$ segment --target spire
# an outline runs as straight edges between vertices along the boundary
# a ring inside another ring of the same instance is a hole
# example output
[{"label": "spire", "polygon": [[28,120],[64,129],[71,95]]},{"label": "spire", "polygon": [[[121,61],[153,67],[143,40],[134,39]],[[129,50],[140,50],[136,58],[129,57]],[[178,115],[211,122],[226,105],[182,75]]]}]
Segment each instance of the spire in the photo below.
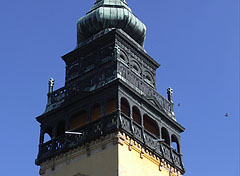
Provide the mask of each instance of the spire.
[{"label": "spire", "polygon": [[77,24],[77,34],[78,38],[77,40],[78,44],[82,42],[93,35],[104,29],[109,28],[113,28],[122,29],[138,43],[142,46],[144,46],[144,44],[146,33],[146,26],[133,14],[131,10],[128,6],[125,0],[97,0],[89,12],[84,17],[80,18]]}]

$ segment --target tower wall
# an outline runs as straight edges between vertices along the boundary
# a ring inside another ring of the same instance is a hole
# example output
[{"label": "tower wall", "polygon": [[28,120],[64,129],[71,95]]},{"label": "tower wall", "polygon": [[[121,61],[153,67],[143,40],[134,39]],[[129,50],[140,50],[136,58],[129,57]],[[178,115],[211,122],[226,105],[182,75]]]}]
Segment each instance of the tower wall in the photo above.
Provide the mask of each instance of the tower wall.
[{"label": "tower wall", "polygon": [[118,146],[114,139],[114,134],[106,135],[105,139],[97,140],[87,145],[78,148],[66,153],[66,154],[54,158],[48,161],[41,164],[40,175],[45,176],[113,176],[117,175],[118,169]]},{"label": "tower wall", "polygon": [[135,176],[133,175],[142,176],[181,176],[181,173],[174,168],[169,165],[162,159],[152,153],[143,146],[132,139],[124,133],[120,132],[116,133],[113,133],[104,137],[104,138],[94,141],[87,145],[78,148],[59,156],[45,162],[41,164],[40,175],[45,176]]},{"label": "tower wall", "polygon": [[118,167],[119,171],[118,169],[119,176],[131,176],[135,175],[140,176],[160,176],[158,175],[165,176],[180,176],[181,174],[174,168],[167,164],[166,163],[163,159],[161,159],[149,151],[141,145],[129,137],[124,134],[121,133],[121,141],[118,146],[118,162],[119,160]]}]

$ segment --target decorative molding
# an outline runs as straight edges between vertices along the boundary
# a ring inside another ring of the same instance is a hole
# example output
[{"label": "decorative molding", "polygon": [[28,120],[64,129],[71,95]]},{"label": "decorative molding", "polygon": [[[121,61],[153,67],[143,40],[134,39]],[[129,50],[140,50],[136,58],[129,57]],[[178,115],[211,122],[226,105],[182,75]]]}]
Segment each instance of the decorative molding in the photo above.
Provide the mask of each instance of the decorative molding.
[{"label": "decorative molding", "polygon": [[[160,158],[150,151],[133,139],[129,136],[127,135],[123,132],[118,132],[118,135],[124,138],[124,144],[128,147],[129,151],[130,152],[134,151],[140,154],[139,157],[142,159],[147,159],[154,164],[156,164],[159,168],[160,172],[163,169],[167,170],[171,175],[172,176],[179,176],[181,175],[181,171],[167,163],[165,160]],[[120,145],[120,147],[124,147],[124,145]]]}]

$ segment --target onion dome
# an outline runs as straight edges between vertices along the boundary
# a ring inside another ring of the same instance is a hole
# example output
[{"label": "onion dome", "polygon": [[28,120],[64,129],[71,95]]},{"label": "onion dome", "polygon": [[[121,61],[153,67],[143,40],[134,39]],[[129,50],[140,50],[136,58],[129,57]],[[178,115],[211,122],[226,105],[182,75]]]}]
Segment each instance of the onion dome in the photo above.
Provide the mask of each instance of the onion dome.
[{"label": "onion dome", "polygon": [[83,17],[78,20],[77,25],[77,40],[78,44],[79,44],[88,38],[102,30],[108,28],[115,28],[122,29],[138,43],[142,46],[144,46],[144,44],[146,33],[146,26],[133,14],[131,10],[128,6],[125,0],[97,0],[94,5],[88,13]]}]

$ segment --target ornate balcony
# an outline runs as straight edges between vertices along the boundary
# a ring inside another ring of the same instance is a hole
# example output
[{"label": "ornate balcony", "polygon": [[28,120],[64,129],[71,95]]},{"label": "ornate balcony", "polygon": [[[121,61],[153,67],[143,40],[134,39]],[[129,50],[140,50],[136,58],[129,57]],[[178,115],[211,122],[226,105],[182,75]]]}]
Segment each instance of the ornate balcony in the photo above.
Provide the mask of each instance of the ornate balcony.
[{"label": "ornate balcony", "polygon": [[118,111],[106,116],[101,118],[95,121],[73,131],[83,133],[80,135],[73,135],[65,134],[59,137],[40,145],[39,146],[39,152],[38,157],[35,164],[40,164],[48,159],[57,155],[68,151],[76,147],[83,145],[88,142],[92,141],[106,135],[114,132],[121,131],[125,133],[135,140],[144,147],[160,157],[160,158],[164,158],[167,162],[183,171],[184,171],[181,155],[170,146],[163,142],[158,142],[159,137],[151,133],[138,124],[132,121],[133,120],[122,113]]},{"label": "ornate balcony", "polygon": [[65,134],[49,141],[43,144],[39,145],[39,150],[38,157],[36,161],[36,164],[41,164],[39,163],[43,162],[52,157],[70,150],[73,148],[80,146],[86,143],[99,138],[107,134],[111,133],[117,129],[118,129],[118,117],[117,112],[116,112],[101,118],[93,122],[75,130],[74,131],[82,133],[81,135],[73,135]]}]

